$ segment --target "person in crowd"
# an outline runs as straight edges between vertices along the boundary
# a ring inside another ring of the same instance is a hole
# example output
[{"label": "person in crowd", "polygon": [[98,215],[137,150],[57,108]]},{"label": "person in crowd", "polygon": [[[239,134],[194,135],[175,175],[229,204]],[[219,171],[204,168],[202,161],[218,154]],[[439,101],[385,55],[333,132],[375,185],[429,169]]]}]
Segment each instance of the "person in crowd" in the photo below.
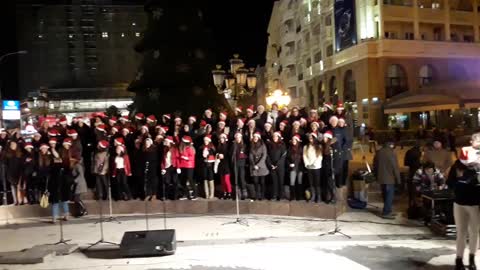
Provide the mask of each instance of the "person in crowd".
[{"label": "person in crowd", "polygon": [[289,200],[300,200],[303,196],[303,173],[304,169],[303,156],[303,149],[301,145],[302,141],[299,134],[295,134],[290,142],[290,144],[287,155],[287,161],[289,173]]},{"label": "person in crowd", "polygon": [[352,150],[354,138],[353,137],[349,131],[349,127],[347,127],[345,118],[341,117],[340,116],[338,123],[338,127],[343,135],[344,138],[344,142],[342,148],[342,162],[343,160],[341,171],[342,169],[342,175],[341,173],[342,179],[341,184],[346,186],[347,182],[349,169],[349,164],[351,160],[353,160]]},{"label": "person in crowd", "polygon": [[414,205],[415,199],[415,193],[416,195],[415,187],[413,184],[413,178],[417,170],[421,168],[421,160],[422,152],[420,147],[420,143],[417,141],[413,147],[406,152],[404,159],[404,166],[407,166],[409,169],[407,181],[407,185],[409,197],[409,205]]},{"label": "person in crowd", "polygon": [[27,199],[25,195],[25,187],[23,181],[21,181],[23,160],[23,156],[21,150],[20,150],[16,141],[9,141],[7,150],[3,154],[3,162],[5,166],[5,170],[6,176],[7,181],[10,185],[14,204],[17,205],[27,203]]},{"label": "person in crowd", "polygon": [[448,131],[447,129],[447,136],[448,144],[450,148],[450,151],[454,153],[455,157],[458,157],[458,155],[456,147],[456,138],[455,131],[453,129],[449,129]]},{"label": "person in crowd", "polygon": [[40,202],[36,200],[36,196],[34,180],[35,164],[35,159],[34,146],[30,143],[26,143],[24,146],[23,162],[22,167],[22,174],[21,179],[24,183],[22,184],[26,186],[27,198],[26,200],[32,204]]},{"label": "person in crowd", "polygon": [[202,120],[203,120],[208,124],[211,126],[215,126],[216,122],[215,118],[213,117],[213,113],[211,109],[206,109],[208,110],[205,110]]},{"label": "person in crowd", "polygon": [[251,142],[253,139],[254,135],[257,131],[256,123],[255,120],[252,119],[248,121],[245,133],[245,139],[247,144]]},{"label": "person in crowd", "polygon": [[443,189],[445,183],[445,179],[442,173],[436,168],[434,163],[430,162],[425,162],[421,168],[417,170],[413,177],[413,183],[415,187],[416,192],[423,192],[427,191]]},{"label": "person in crowd", "polygon": [[[182,138],[182,142],[179,147],[179,151],[178,158],[179,159],[177,173],[181,174],[182,182],[184,189],[187,193],[185,194],[189,200],[196,200],[196,193],[195,195],[196,185],[194,179],[195,160],[196,152],[193,146],[193,142],[191,137],[186,136]],[[185,200],[185,197],[181,198]]]},{"label": "person in crowd", "polygon": [[[213,199],[215,194],[214,173],[214,167],[216,152],[216,150],[212,142],[212,135],[208,135],[203,138],[204,144],[198,149],[201,154],[201,170],[203,178],[205,198],[208,199]],[[220,133],[223,134],[225,133]]]},{"label": "person in crowd", "polygon": [[269,173],[267,165],[267,155],[268,157],[267,149],[265,145],[261,139],[261,132],[256,132],[253,136],[249,151],[249,155],[250,175],[252,176],[255,187],[256,193],[256,199],[261,200],[265,199],[265,178]]},{"label": "person in crowd", "polygon": [[263,105],[259,105],[258,107],[257,105],[257,112],[254,118],[254,119],[256,122],[256,126],[262,128],[263,130],[265,123],[270,122],[272,122],[271,121],[268,114],[265,110],[265,108]]},{"label": "person in crowd", "polygon": [[299,123],[297,124],[300,124],[300,117],[301,119],[300,111],[299,107],[296,106],[292,108],[291,113],[288,119],[289,125],[292,126],[293,126],[294,122],[298,121]]},{"label": "person in crowd", "polygon": [[431,162],[435,164],[436,168],[438,168],[443,175],[448,175],[448,170],[453,163],[452,157],[452,153],[447,150],[443,148],[442,142],[438,139],[434,139],[433,144],[433,148],[429,149],[426,150],[424,154],[423,160],[424,164],[426,162]]},{"label": "person in crowd", "polygon": [[234,137],[234,141],[231,148],[231,154],[229,155],[231,158],[231,163],[233,167],[234,171],[235,183],[236,188],[235,191],[237,196],[239,195],[242,200],[246,199],[247,195],[246,172],[246,168],[249,157],[247,145],[244,142],[244,134],[237,132]]},{"label": "person in crowd", "polygon": [[249,121],[253,119],[255,115],[254,109],[254,105],[250,105],[246,110],[246,120]]},{"label": "person in crowd", "polygon": [[376,141],[374,129],[371,127],[367,127],[367,129],[366,136],[368,140],[369,150],[370,153],[376,153],[377,149],[377,143]]},{"label": "person in crowd", "polygon": [[335,184],[337,188],[343,188],[346,184],[346,177],[343,175],[349,172],[347,171],[344,172],[345,151],[350,149],[348,146],[346,135],[346,131],[339,126],[340,121],[337,116],[333,115],[329,121],[331,129],[332,134],[335,139],[331,145],[333,152],[333,172],[335,175]]},{"label": "person in crowd", "polygon": [[53,157],[49,149],[50,148],[47,144],[43,144],[40,146],[40,150],[37,157],[35,161],[35,167],[34,171],[36,172],[35,183],[35,202],[39,202],[42,194],[48,189],[48,181],[50,177],[51,173],[51,169],[53,164]]},{"label": "person in crowd", "polygon": [[[48,184],[49,184],[48,190],[50,195],[49,200],[52,204],[52,222],[54,225],[60,216],[65,221],[67,221],[70,213],[68,202],[70,200],[72,181],[70,169],[70,153],[71,139],[66,138],[62,144],[62,148],[57,151],[52,145],[50,149],[52,151],[53,159],[53,164],[50,177]],[[61,208],[62,213],[59,212]]]},{"label": "person in crowd", "polygon": [[172,136],[168,136],[163,142],[164,146],[163,155],[161,162],[162,185],[162,198],[166,198],[166,197],[169,192],[166,191],[170,190],[173,195],[173,199],[176,200],[178,199],[178,176],[177,172],[178,164],[178,150],[176,147]]},{"label": "person in crowd", "polygon": [[269,166],[272,182],[272,199],[278,201],[285,198],[284,189],[285,165],[287,154],[287,150],[280,132],[275,132],[273,135],[272,141],[267,143],[268,149],[268,157],[267,162]]},{"label": "person in crowd", "polygon": [[145,176],[144,183],[146,186],[146,191],[145,189],[146,195],[145,200],[156,200],[158,196],[156,196],[158,188],[158,177],[159,159],[158,152],[151,138],[147,138],[144,140],[143,155],[142,153],[144,165],[143,171],[145,172],[144,178]]},{"label": "person in crowd", "polygon": [[263,132],[262,136],[262,140],[265,142],[270,143],[272,141],[274,132],[272,123],[268,122],[266,123],[265,123]]},{"label": "person in crowd", "polygon": [[274,103],[273,103],[271,107],[271,109],[268,115],[268,116],[271,120],[271,122],[273,126],[275,129],[276,131],[278,128],[278,123],[279,111],[278,104]]},{"label": "person in crowd", "polygon": [[321,114],[320,120],[329,125],[329,121],[332,115],[333,116],[335,114],[333,110],[333,106],[332,103],[328,102],[324,104],[323,109],[322,116]]},{"label": "person in crowd", "polygon": [[467,239],[469,244],[469,262],[468,269],[476,269],[475,256],[478,246],[479,224],[479,215],[478,206],[480,202],[480,184],[478,178],[478,174],[480,171],[480,133],[474,133],[471,137],[470,146],[462,148],[459,158],[450,169],[447,181],[448,188],[453,190],[455,195],[454,210],[454,217],[456,228],[456,249],[455,270],[461,270],[466,269],[463,260]]},{"label": "person in crowd", "polygon": [[115,146],[115,156],[113,160],[112,177],[116,179],[118,183],[119,187],[119,193],[121,197],[126,201],[132,199],[132,194],[129,186],[127,177],[129,177],[132,175],[130,161],[128,154],[126,152],[126,147],[122,145]]},{"label": "person in crowd", "polygon": [[333,179],[334,175],[332,159],[334,150],[332,146],[336,141],[336,138],[333,137],[332,131],[326,131],[323,135],[322,147],[323,153],[321,175],[321,188],[323,192],[322,196],[322,200],[327,203],[336,203],[336,187],[335,183]]},{"label": "person in crowd", "polygon": [[97,150],[94,156],[92,171],[93,175],[95,175],[96,179],[96,196],[97,200],[105,200],[107,199],[109,184],[108,174],[109,172],[109,153],[108,151],[109,147],[109,143],[105,140],[100,140],[97,145]]},{"label": "person in crowd", "polygon": [[320,202],[321,200],[321,172],[323,155],[322,154],[322,148],[315,134],[308,134],[308,144],[304,146],[303,153],[303,160],[305,167],[307,170],[307,175],[309,182],[310,189],[306,197],[307,201]]},{"label": "person in crowd", "polygon": [[73,189],[73,199],[76,206],[79,211],[77,217],[84,216],[88,214],[86,206],[81,197],[84,194],[88,192],[86,181],[84,175],[84,169],[83,165],[80,160],[81,155],[75,155],[70,160],[71,171],[73,186],[72,191]]},{"label": "person in crowd", "polygon": [[382,214],[382,218],[389,219],[395,219],[395,215],[393,213],[393,202],[395,191],[395,185],[401,183],[400,173],[399,168],[398,161],[396,155],[393,150],[395,145],[393,140],[387,140],[382,148],[376,152],[374,159],[373,167],[374,167],[373,171],[379,184],[381,185],[382,189],[382,193],[384,201],[384,206]]},{"label": "person in crowd", "polygon": [[145,199],[144,188],[144,163],[143,158],[142,139],[135,139],[134,144],[133,150],[130,152],[132,156],[132,175],[129,185],[132,192],[133,198],[143,200]]},{"label": "person in crowd", "polygon": [[217,173],[220,177],[221,182],[222,186],[223,195],[222,199],[231,199],[232,197],[231,192],[232,194],[232,188],[230,178],[230,166],[228,156],[229,152],[228,143],[228,138],[227,134],[220,134],[219,142],[216,149],[216,162],[218,162],[217,169]]}]

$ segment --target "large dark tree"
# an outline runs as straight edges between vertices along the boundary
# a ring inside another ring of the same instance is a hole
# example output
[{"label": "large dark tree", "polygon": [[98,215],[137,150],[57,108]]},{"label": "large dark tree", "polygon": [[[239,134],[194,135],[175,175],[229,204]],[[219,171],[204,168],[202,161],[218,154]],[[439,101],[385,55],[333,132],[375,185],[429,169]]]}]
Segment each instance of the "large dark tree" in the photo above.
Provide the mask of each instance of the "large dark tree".
[{"label": "large dark tree", "polygon": [[204,25],[202,12],[196,1],[184,0],[150,0],[144,7],[148,15],[148,25],[141,40],[134,49],[145,57],[134,81],[129,85],[129,90],[135,92],[134,107],[137,111],[148,113],[156,113],[173,112],[179,110],[185,113],[198,113],[207,107],[228,106],[223,97],[217,94],[211,78],[211,71],[215,64],[214,47],[211,32]]}]

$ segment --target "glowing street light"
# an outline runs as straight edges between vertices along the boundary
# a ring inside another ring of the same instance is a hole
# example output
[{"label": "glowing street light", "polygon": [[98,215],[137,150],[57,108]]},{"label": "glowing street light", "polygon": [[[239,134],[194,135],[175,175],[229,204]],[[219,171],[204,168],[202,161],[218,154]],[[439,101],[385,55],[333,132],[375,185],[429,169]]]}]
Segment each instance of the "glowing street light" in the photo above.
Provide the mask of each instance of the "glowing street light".
[{"label": "glowing street light", "polygon": [[266,101],[269,106],[271,106],[274,104],[276,104],[281,107],[284,106],[288,106],[290,103],[291,101],[291,97],[287,94],[289,93],[283,93],[283,91],[279,89],[273,91],[270,95],[266,97]]}]

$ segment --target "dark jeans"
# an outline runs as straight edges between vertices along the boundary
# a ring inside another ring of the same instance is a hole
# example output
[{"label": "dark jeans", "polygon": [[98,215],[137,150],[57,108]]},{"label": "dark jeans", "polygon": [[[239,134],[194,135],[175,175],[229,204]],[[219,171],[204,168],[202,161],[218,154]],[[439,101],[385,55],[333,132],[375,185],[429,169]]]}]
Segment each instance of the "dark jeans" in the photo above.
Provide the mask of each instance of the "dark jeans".
[{"label": "dark jeans", "polygon": [[106,175],[96,175],[96,195],[98,200],[106,200],[108,196],[108,179]]},{"label": "dark jeans", "polygon": [[204,162],[204,165],[202,169],[202,173],[203,179],[201,180],[214,180],[214,172],[213,163]]},{"label": "dark jeans", "polygon": [[321,201],[321,169],[308,169],[307,172],[308,177],[310,185],[311,193],[311,200],[318,201],[316,202]]},{"label": "dark jeans", "polygon": [[272,194],[272,199],[276,199],[279,200],[283,198],[284,198],[284,182],[285,172],[284,165],[280,165],[277,169],[271,171],[272,183],[272,189],[273,187]]},{"label": "dark jeans", "polygon": [[265,176],[253,176],[253,181],[255,185],[256,193],[256,199],[259,200],[263,200],[265,197]]},{"label": "dark jeans", "polygon": [[384,202],[383,215],[388,215],[392,214],[392,210],[394,197],[395,191],[395,185],[393,184],[382,184],[382,194]]},{"label": "dark jeans", "polygon": [[182,184],[187,194],[183,194],[186,195],[188,195],[189,198],[191,198],[194,192],[195,188],[195,183],[193,178],[194,174],[194,169],[192,168],[181,168]]},{"label": "dark jeans", "polygon": [[119,195],[125,199],[130,200],[132,197],[129,185],[128,184],[127,177],[124,169],[117,169],[116,175],[119,187]]},{"label": "dark jeans", "polygon": [[241,191],[246,190],[245,170],[245,164],[246,164],[245,160],[237,160],[236,164],[237,172],[237,179],[235,179],[236,183]]},{"label": "dark jeans", "polygon": [[159,194],[161,194],[161,198],[169,198],[168,194],[172,194],[174,200],[178,200],[178,189],[179,191],[178,183],[178,179],[176,169],[177,168],[171,167],[167,169],[166,168],[166,173],[163,175],[162,180],[163,181],[161,189]]}]

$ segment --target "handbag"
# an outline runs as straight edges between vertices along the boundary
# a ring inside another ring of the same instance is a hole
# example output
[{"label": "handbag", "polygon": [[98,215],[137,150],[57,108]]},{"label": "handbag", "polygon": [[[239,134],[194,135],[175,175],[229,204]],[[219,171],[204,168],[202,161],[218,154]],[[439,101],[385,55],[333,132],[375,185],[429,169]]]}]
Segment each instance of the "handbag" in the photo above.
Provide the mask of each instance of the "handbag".
[{"label": "handbag", "polygon": [[48,208],[49,204],[49,194],[50,196],[48,189],[48,184],[49,178],[47,177],[45,192],[42,195],[40,201],[40,207],[44,208]]},{"label": "handbag", "polygon": [[218,156],[215,160],[214,165],[214,173],[217,174],[218,172],[218,168],[221,161],[222,160],[218,159]]}]

